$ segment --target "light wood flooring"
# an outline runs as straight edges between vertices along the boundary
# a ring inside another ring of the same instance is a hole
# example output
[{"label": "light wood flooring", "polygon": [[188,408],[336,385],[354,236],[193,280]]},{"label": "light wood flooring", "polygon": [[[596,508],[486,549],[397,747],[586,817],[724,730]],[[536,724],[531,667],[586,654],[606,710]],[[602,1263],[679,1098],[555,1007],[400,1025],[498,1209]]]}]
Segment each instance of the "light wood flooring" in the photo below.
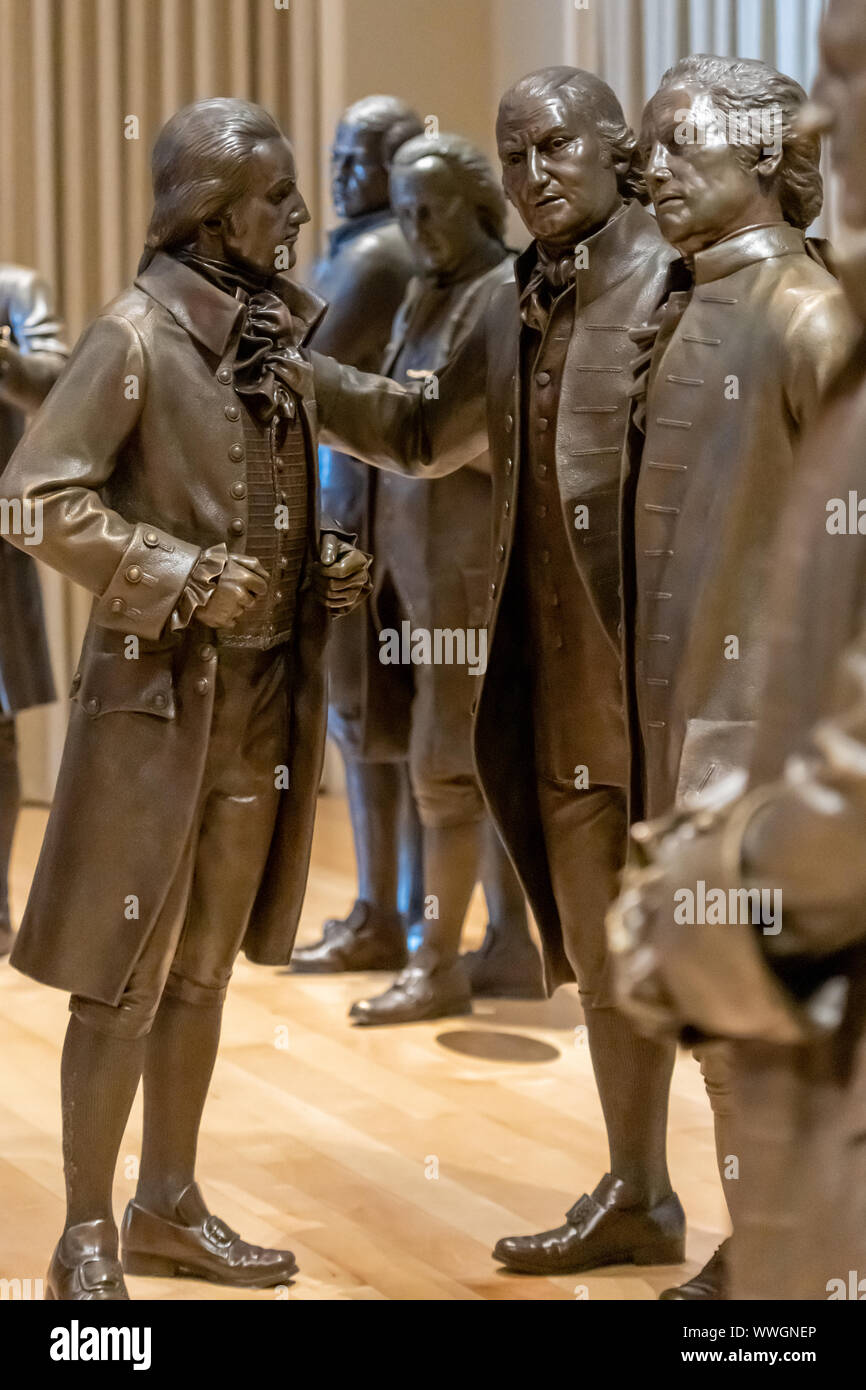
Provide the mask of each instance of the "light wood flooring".
[{"label": "light wood flooring", "polygon": [[[229,993],[221,1047],[200,1145],[199,1177],[211,1206],[250,1241],[293,1248],[302,1271],[288,1290],[248,1294],[188,1280],[130,1279],[132,1298],[181,1299],[408,1300],[647,1300],[707,1259],[724,1229],[723,1203],[715,1170],[710,1117],[697,1066],[687,1054],[678,1059],[672,1099],[670,1153],[673,1178],[689,1217],[688,1265],[682,1269],[622,1269],[545,1280],[505,1274],[489,1257],[497,1237],[558,1226],[576,1196],[592,1187],[608,1165],[603,1130],[575,990],[563,989],[550,1003],[478,1003],[473,1017],[381,1030],[354,1030],[345,1017],[352,1000],[380,990],[388,977],[373,975],[329,978],[294,977],[240,961]],[[63,1198],[59,1126],[59,1054],[66,1021],[66,996],[29,982],[3,962],[0,966],[0,1279],[42,1277],[62,1222]],[[301,940],[315,939],[325,916],[344,914],[355,897],[348,821],[343,797],[322,796]],[[46,818],[40,809],[26,809],[20,819],[13,866],[13,907],[20,918]],[[140,1129],[139,1101],[122,1147],[115,1192],[117,1216],[133,1190]],[[476,945],[484,928],[483,905],[474,901],[465,944]]]}]

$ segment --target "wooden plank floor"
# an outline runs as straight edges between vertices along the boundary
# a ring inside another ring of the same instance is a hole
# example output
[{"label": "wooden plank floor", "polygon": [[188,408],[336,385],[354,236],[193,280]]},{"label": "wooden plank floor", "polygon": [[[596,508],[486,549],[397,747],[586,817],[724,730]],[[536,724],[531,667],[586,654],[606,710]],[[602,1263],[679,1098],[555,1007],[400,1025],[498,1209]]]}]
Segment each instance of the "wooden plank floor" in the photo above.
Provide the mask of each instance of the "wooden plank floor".
[{"label": "wooden plank floor", "polygon": [[[710,1117],[697,1066],[687,1055],[678,1059],[672,1102],[670,1151],[673,1177],[690,1219],[689,1263],[683,1270],[626,1268],[544,1280],[504,1274],[489,1256],[497,1237],[556,1226],[576,1196],[593,1186],[607,1166],[606,1147],[576,995],[570,987],[546,1003],[483,1003],[472,1017],[384,1030],[354,1030],[345,1019],[350,1002],[382,987],[383,976],[295,978],[240,961],[229,993],[221,1049],[201,1137],[199,1174],[211,1207],[254,1242],[291,1246],[302,1271],[289,1290],[245,1294],[189,1280],[130,1279],[133,1299],[337,1299],[485,1300],[650,1299],[682,1272],[693,1270],[711,1253],[725,1224],[714,1160]],[[66,1016],[66,997],[28,981],[0,963],[0,1279],[42,1277],[63,1218],[58,1063]],[[322,797],[301,939],[314,939],[325,916],[345,912],[354,898],[347,813],[342,797]],[[13,907],[20,917],[45,823],[45,812],[29,808],[21,816],[13,866]],[[117,1215],[133,1190],[140,1131],[140,1101],[123,1142],[115,1192]],[[474,902],[466,942],[475,945],[483,929],[483,907]]]}]

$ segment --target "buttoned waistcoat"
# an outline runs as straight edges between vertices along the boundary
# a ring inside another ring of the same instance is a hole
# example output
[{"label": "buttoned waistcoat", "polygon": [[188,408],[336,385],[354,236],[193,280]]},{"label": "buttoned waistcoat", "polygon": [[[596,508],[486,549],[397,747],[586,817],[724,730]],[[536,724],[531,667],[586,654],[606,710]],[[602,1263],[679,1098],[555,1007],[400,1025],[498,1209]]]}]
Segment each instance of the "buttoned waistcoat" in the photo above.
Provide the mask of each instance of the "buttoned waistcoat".
[{"label": "buttoned waistcoat", "polygon": [[[85,331],[64,372],[16,451],[2,480],[2,496],[42,510],[41,558],[96,596],[73,691],[71,719],[52,812],[12,963],[40,981],[112,1004],[116,1003],[166,894],[192,826],[208,743],[219,657],[218,638],[198,624],[172,633],[170,619],[202,548],[221,543],[242,551],[248,524],[243,423],[232,370],[244,306],[174,259],[160,252],[132,286],[112,302]],[[285,750],[288,782],[243,949],[255,961],[285,964],[292,949],[306,878],[324,739],[325,691],[321,657],[327,629],[327,613],[303,581],[287,660],[290,664],[290,746]],[[281,277],[274,284],[292,312],[297,343],[304,341],[325,308],[321,301]],[[300,409],[310,465],[308,496],[315,499],[315,401],[306,395]],[[318,552],[318,508],[309,506],[307,565]]]},{"label": "buttoned waistcoat", "polygon": [[674,294],[664,308],[646,382],[645,434],[632,430],[626,458],[623,571],[628,576],[625,621],[631,676],[634,751],[641,764],[643,815],[660,815],[675,801],[713,790],[729,773],[748,764],[754,735],[756,704],[764,677],[769,622],[772,544],[784,498],[794,476],[798,440],[815,414],[823,392],[851,349],[854,326],[840,285],[806,250],[803,233],[786,223],[749,229],[696,255],[692,297]]},{"label": "buttoned waistcoat", "polygon": [[[492,468],[494,536],[486,618],[489,634],[489,664],[478,699],[474,730],[475,759],[486,800],[526,890],[544,940],[547,977],[551,986],[573,977],[562,946],[562,930],[551,881],[538,806],[533,756],[531,689],[515,614],[520,571],[511,564],[521,463],[519,417],[523,399],[519,352],[521,325],[518,297],[513,286],[502,286],[470,336],[438,378],[438,396],[355,371],[311,354],[321,424],[327,438],[374,464],[416,477],[436,477],[472,462],[489,444]],[[577,274],[577,307],[556,419],[556,458],[562,517],[554,519],[567,528],[571,553],[604,640],[619,654],[619,546],[620,470],[634,345],[628,335],[655,315],[673,253],[663,241],[654,220],[634,202],[585,243]],[[588,508],[589,525],[580,531],[574,526],[576,506]],[[531,247],[517,273],[525,276],[536,255]],[[625,725],[615,736],[625,747]]]}]

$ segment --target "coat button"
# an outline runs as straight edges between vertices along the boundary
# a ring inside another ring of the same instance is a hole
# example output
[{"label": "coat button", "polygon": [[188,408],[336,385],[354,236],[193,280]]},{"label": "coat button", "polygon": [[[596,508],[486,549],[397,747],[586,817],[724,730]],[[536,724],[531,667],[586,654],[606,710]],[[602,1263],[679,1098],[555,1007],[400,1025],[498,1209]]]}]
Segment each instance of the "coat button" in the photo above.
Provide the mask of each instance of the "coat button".
[{"label": "coat button", "polygon": [[85,707],[88,713],[93,714],[97,714],[101,707],[101,703],[99,699],[94,697],[87,701]]},{"label": "coat button", "polygon": [[551,374],[545,370],[536,374],[536,382],[538,386],[545,387],[549,385],[551,381]]},{"label": "coat button", "polygon": [[217,372],[217,378],[221,383],[226,384],[230,383],[232,379],[232,373],[229,368],[223,367]]},{"label": "coat button", "polygon": [[126,605],[122,598],[114,598],[110,604],[110,610],[115,613],[124,613]]},{"label": "coat button", "polygon": [[195,681],[195,689],[198,694],[204,695],[210,690],[210,681],[206,678],[202,677]]},{"label": "coat button", "polygon": [[510,499],[506,499],[504,503],[503,511],[505,516],[509,516],[511,508],[511,504]]},{"label": "coat button", "polygon": [[232,461],[242,461],[244,458],[244,447],[240,444],[234,444],[229,450],[229,456]]},{"label": "coat button", "polygon": [[242,482],[235,482],[231,488],[231,496],[238,499],[245,499],[247,490],[246,485]]},{"label": "coat button", "polygon": [[228,420],[233,421],[237,421],[240,415],[240,411],[238,406],[234,404],[230,404],[225,409],[225,415]]},{"label": "coat button", "polygon": [[125,579],[131,584],[136,584],[140,582],[142,578],[142,571],[140,567],[136,565],[130,565],[125,572]]},{"label": "coat button", "polygon": [[156,708],[161,709],[165,708],[167,704],[167,697],[161,693],[156,693],[152,699],[152,703]]},{"label": "coat button", "polygon": [[275,457],[275,466],[278,472],[282,472],[285,466],[285,461],[281,456]]},{"label": "coat button", "polygon": [[497,560],[501,562],[503,560],[505,553],[505,546],[501,544],[497,546],[496,554]]},{"label": "coat button", "polygon": [[545,417],[540,417],[537,422],[537,428],[539,432],[546,432],[549,427],[549,419]]},{"label": "coat button", "polygon": [[509,412],[505,417],[505,427],[507,432],[512,432],[514,426],[514,422],[513,417]]},{"label": "coat button", "polygon": [[159,538],[158,533],[152,530],[149,530],[144,533],[143,538],[145,545],[151,548],[156,547],[159,543]]},{"label": "coat button", "polygon": [[215,648],[209,644],[205,644],[200,648],[199,655],[201,660],[205,662],[209,662],[214,659],[215,653]]},{"label": "coat button", "polygon": [[77,691],[80,686],[82,677],[80,671],[75,673],[72,679],[72,690]]},{"label": "coat button", "polygon": [[490,587],[490,592],[491,598],[495,596],[497,588],[496,582],[491,582]]},{"label": "coat button", "polygon": [[513,468],[513,461],[510,457],[506,459],[505,470],[507,475],[511,475]]},{"label": "coat button", "polygon": [[237,518],[231,522],[230,530],[233,534],[238,535],[244,534],[246,527],[244,522],[241,518]]}]

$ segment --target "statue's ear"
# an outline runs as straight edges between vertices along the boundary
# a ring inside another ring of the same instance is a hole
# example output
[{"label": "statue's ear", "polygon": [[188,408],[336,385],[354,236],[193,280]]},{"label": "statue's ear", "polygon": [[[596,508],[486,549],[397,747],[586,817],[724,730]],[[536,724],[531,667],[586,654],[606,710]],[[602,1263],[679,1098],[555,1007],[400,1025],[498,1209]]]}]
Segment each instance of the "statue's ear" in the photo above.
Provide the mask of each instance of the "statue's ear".
[{"label": "statue's ear", "polygon": [[772,179],[777,175],[783,158],[784,149],[780,147],[776,149],[768,149],[757,162],[756,169],[760,178],[765,179]]}]

